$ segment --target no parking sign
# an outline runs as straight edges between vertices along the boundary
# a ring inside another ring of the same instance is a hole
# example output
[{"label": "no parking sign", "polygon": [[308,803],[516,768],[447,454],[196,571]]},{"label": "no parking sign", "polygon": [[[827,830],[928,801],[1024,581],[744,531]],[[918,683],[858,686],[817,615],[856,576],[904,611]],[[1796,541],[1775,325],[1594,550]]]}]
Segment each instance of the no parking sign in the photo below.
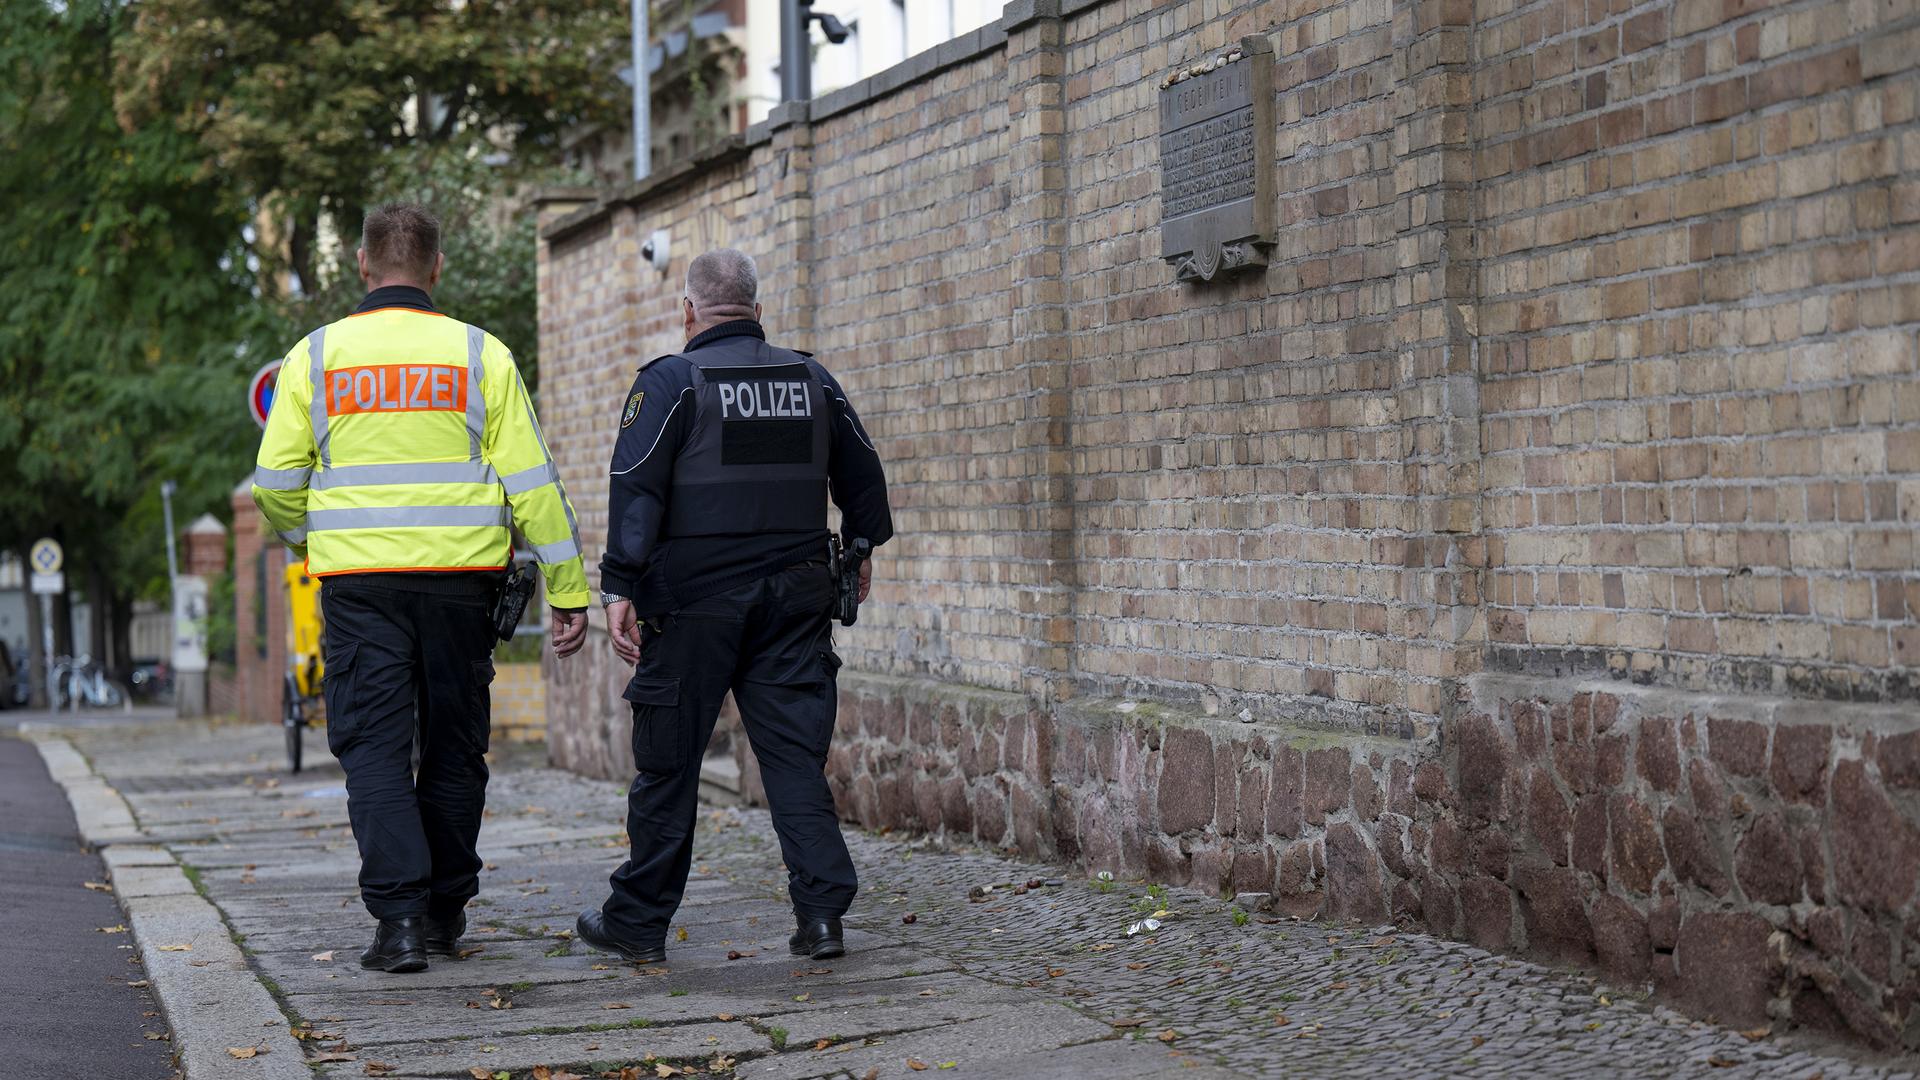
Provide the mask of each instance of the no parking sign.
[{"label": "no parking sign", "polygon": [[248,404],[251,414],[259,426],[264,428],[271,409],[280,362],[276,361],[261,367],[251,379],[248,395]]}]

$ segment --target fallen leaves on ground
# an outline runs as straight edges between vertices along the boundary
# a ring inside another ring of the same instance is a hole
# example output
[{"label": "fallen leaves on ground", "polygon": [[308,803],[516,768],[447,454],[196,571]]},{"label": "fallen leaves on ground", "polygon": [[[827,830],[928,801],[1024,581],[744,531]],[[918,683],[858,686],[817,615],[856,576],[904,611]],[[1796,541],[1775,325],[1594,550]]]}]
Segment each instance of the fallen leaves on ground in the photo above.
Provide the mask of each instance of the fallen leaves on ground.
[{"label": "fallen leaves on ground", "polygon": [[[586,1078],[563,1068],[553,1068],[543,1065],[533,1067],[531,1075],[532,1080],[586,1080]],[[491,1074],[490,1080],[494,1080],[506,1071],[502,1069],[501,1073]]]},{"label": "fallen leaves on ground", "polygon": [[243,1060],[250,1059],[267,1052],[267,1048],[263,1045],[244,1047],[228,1047],[226,1051],[230,1057]]},{"label": "fallen leaves on ground", "polygon": [[1336,981],[1328,985],[1328,990],[1343,990],[1348,989],[1349,984],[1345,981]]},{"label": "fallen leaves on ground", "polygon": [[158,951],[173,952],[184,952],[191,951],[193,947],[191,943],[185,943],[181,944],[176,944],[162,945],[158,947]]},{"label": "fallen leaves on ground", "polygon": [[397,1064],[375,1061],[369,1061],[364,1064],[363,1069],[364,1075],[377,1077],[388,1075],[398,1070]]},{"label": "fallen leaves on ground", "polygon": [[902,915],[901,920],[903,924],[912,924],[917,922],[917,914],[913,912],[908,912]]},{"label": "fallen leaves on ground", "polygon": [[501,1010],[513,1008],[513,1001],[509,998],[502,996],[494,997],[490,1002],[491,1008]]},{"label": "fallen leaves on ground", "polygon": [[817,1051],[824,1050],[833,1045],[833,1040],[829,1038],[819,1038],[813,1045],[813,1049]]},{"label": "fallen leaves on ground", "polygon": [[940,991],[937,989],[927,989],[920,991],[918,996],[925,997],[936,997],[940,995]]},{"label": "fallen leaves on ground", "polygon": [[124,924],[120,924],[115,926],[101,927],[96,928],[97,932],[105,934],[118,934],[128,932],[128,927]]},{"label": "fallen leaves on ground", "polygon": [[92,891],[107,892],[111,892],[111,886],[107,884],[98,882],[87,881],[83,883],[83,887]]},{"label": "fallen leaves on ground", "polygon": [[171,1033],[162,1033],[146,1032],[142,1034],[147,1041],[171,1041]]},{"label": "fallen leaves on ground", "polygon": [[735,1019],[735,1014],[722,1012],[715,1015],[715,1019],[722,1021],[731,1021]]},{"label": "fallen leaves on ground", "polygon": [[809,992],[796,995],[794,995],[792,1000],[799,1002],[807,1002],[811,1001],[811,994]]},{"label": "fallen leaves on ground", "polygon": [[1759,1041],[1764,1039],[1770,1035],[1771,1029],[1770,1024],[1769,1026],[1740,1031],[1740,1034],[1750,1041]]},{"label": "fallen leaves on ground", "polygon": [[1050,978],[1061,978],[1067,973],[1065,968],[1050,968],[1047,973]]},{"label": "fallen leaves on ground", "polygon": [[795,969],[790,972],[790,977],[795,978],[803,978],[812,975],[818,975],[831,974],[833,969],[827,968],[813,968],[811,969]]},{"label": "fallen leaves on ground", "polygon": [[1146,962],[1133,962],[1126,965],[1127,969],[1131,971],[1138,971],[1143,970],[1148,966]]},{"label": "fallen leaves on ground", "polygon": [[1472,1048],[1477,1049],[1486,1043],[1487,1039],[1483,1036],[1476,1035],[1472,1037]]},{"label": "fallen leaves on ground", "polygon": [[1707,1058],[1707,1062],[1711,1067],[1718,1068],[1729,1068],[1741,1063],[1737,1060],[1728,1058],[1716,1054]]},{"label": "fallen leaves on ground", "polygon": [[630,1009],[631,1005],[627,1003],[617,1002],[603,1004],[603,1009],[608,1010],[619,1010]]},{"label": "fallen leaves on ground", "polygon": [[745,952],[734,950],[730,950],[726,956],[727,960],[734,961],[755,956],[757,952]]},{"label": "fallen leaves on ground", "polygon": [[590,965],[590,970],[601,971],[611,970],[611,965],[600,963],[595,963]]},{"label": "fallen leaves on ground", "polygon": [[926,1063],[916,1058],[908,1058],[905,1063],[907,1068],[916,1071],[925,1071],[931,1067]]},{"label": "fallen leaves on ground", "polygon": [[316,962],[328,963],[334,960],[337,950],[329,950],[311,955],[311,959]]},{"label": "fallen leaves on ground", "polygon": [[686,942],[690,939],[688,931],[684,926],[676,930],[676,940],[680,942]]},{"label": "fallen leaves on ground", "polygon": [[1273,1022],[1275,1026],[1285,1026],[1291,1023],[1290,1019],[1284,1012],[1274,1013]]},{"label": "fallen leaves on ground", "polygon": [[1180,1036],[1176,1030],[1170,1028],[1160,1031],[1156,1037],[1159,1041],[1169,1044],[1177,1040]]},{"label": "fallen leaves on ground", "polygon": [[150,981],[143,979],[128,982],[126,985],[133,988],[145,988],[150,985]]},{"label": "fallen leaves on ground", "polygon": [[357,1060],[357,1054],[341,1051],[324,1051],[306,1059],[311,1063],[332,1063],[351,1062]]},{"label": "fallen leaves on ground", "polygon": [[1111,1026],[1118,1028],[1137,1028],[1145,1025],[1147,1021],[1143,1018],[1128,1019],[1112,1021]]}]

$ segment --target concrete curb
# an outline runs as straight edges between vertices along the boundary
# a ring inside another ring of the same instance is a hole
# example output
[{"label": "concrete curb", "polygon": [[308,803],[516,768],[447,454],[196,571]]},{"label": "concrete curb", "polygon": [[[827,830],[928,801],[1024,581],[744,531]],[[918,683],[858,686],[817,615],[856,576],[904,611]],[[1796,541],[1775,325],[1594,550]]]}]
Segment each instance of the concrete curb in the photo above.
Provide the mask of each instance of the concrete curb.
[{"label": "concrete curb", "polygon": [[[95,774],[67,740],[42,733],[29,735],[73,806],[83,838],[100,852],[152,989],[171,1028],[174,1050],[186,1080],[309,1080],[312,1074],[287,1020],[236,944],[219,910],[197,892],[173,855],[162,847],[137,842],[144,838],[123,798]],[[236,1059],[228,1048],[259,1048],[257,1057]]]},{"label": "concrete curb", "polygon": [[92,771],[85,759],[66,739],[36,731],[27,726],[20,733],[36,746],[53,778],[66,793],[82,837],[90,846],[97,849],[111,844],[142,840],[143,836],[127,805],[118,792]]}]

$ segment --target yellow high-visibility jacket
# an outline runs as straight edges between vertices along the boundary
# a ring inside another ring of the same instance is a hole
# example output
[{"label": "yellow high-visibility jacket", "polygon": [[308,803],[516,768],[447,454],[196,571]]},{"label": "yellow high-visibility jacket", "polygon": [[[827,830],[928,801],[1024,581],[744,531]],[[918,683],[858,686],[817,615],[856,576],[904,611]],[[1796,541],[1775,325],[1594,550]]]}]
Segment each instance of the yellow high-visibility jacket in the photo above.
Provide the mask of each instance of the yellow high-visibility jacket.
[{"label": "yellow high-visibility jacket", "polygon": [[281,365],[251,493],[265,520],[317,576],[384,571],[503,569],[510,561],[509,522],[518,527],[545,572],[549,604],[559,608],[583,608],[590,604],[576,522],[510,351],[490,333],[436,313],[399,306],[361,312],[318,329],[290,351]]}]

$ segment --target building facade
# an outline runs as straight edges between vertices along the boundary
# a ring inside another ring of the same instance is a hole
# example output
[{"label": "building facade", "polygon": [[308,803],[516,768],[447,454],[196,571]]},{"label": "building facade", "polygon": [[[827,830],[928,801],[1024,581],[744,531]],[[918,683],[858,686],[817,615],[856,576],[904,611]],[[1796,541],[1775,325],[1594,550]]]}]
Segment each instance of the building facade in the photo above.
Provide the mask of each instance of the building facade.
[{"label": "building facade", "polygon": [[[1612,0],[1017,0],[995,21],[765,122],[642,184],[588,203],[548,203],[540,258],[543,414],[590,552],[605,535],[605,467],[635,365],[677,346],[685,258],[722,244],[756,255],[772,338],[819,354],[846,384],[888,464],[900,537],[883,551],[859,627],[840,633],[842,721],[829,766],[844,815],[859,823],[936,830],[1127,875],[1261,894],[1292,913],[1402,922],[1523,954],[1587,964],[1729,1023],[1814,1027],[1920,1047],[1920,553],[1920,10],[1864,0]],[[1263,266],[1191,283],[1162,257],[1162,98],[1171,79],[1220,65],[1271,63],[1271,126],[1258,145],[1273,227]],[[550,746],[560,764],[612,778],[630,773],[624,676],[602,633],[548,682]],[[664,229],[675,257],[663,273],[638,258],[642,240]]]}]

